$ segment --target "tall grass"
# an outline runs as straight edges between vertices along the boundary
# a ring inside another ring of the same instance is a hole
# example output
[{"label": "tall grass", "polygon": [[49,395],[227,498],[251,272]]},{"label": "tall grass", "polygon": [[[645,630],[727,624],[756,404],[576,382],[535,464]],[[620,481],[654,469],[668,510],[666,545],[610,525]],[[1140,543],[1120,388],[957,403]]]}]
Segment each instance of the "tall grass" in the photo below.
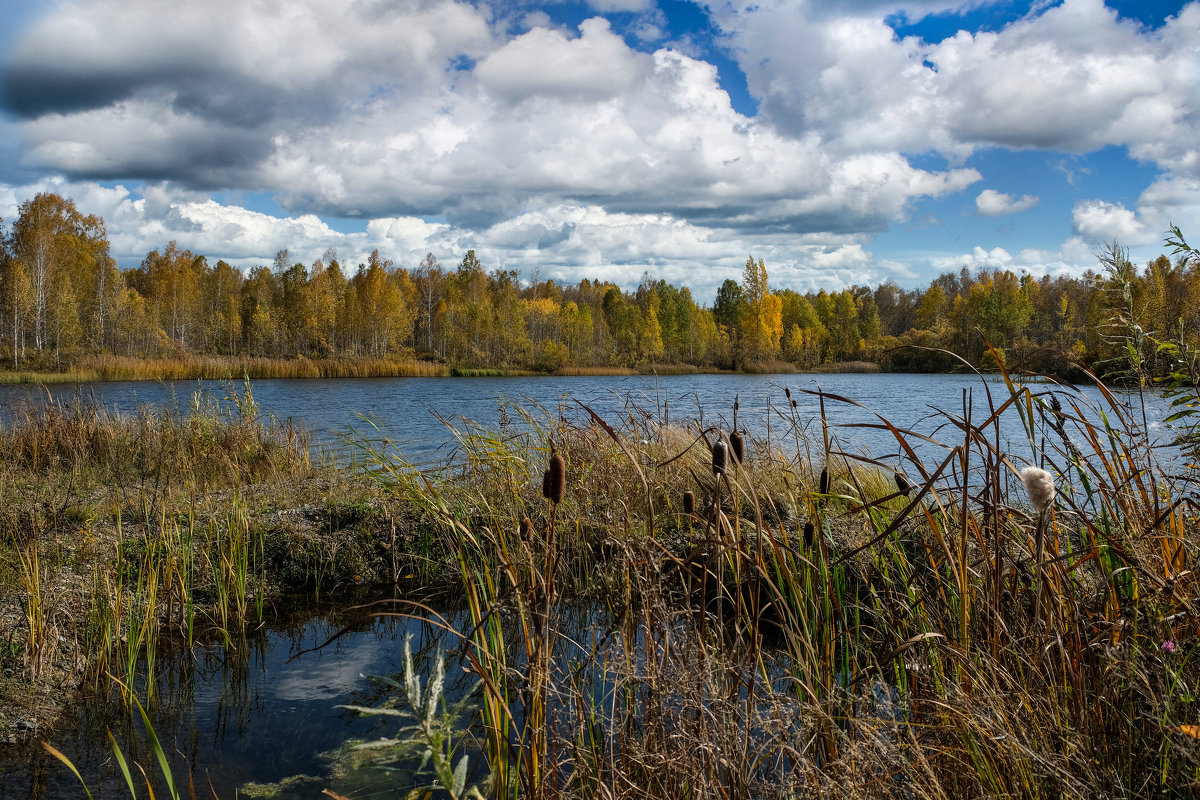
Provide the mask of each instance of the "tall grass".
[{"label": "tall grass", "polygon": [[[0,585],[0,597],[15,592],[26,617],[27,630],[8,644],[19,649],[32,677],[53,661],[73,671],[82,662],[95,677],[111,672],[127,687],[154,686],[138,668],[152,674],[159,642],[164,635],[181,637],[189,646],[199,632],[215,629],[224,635],[262,617],[266,588],[264,543],[261,530],[251,522],[239,497],[242,489],[265,479],[295,478],[309,471],[307,442],[293,429],[263,420],[248,384],[240,388],[230,385],[223,401],[195,395],[185,409],[144,410],[123,416],[89,404],[52,402],[11,417],[0,431],[0,492],[10,500],[0,510],[0,560],[14,580]],[[217,505],[197,516],[214,490],[225,493]]]},{"label": "tall grass", "polygon": [[429,377],[449,374],[448,368],[433,362],[368,358],[310,359],[302,356],[293,359],[253,357],[186,356],[178,358],[148,358],[98,355],[84,358],[63,373],[38,373],[0,372],[0,382],[32,383],[153,380],[236,379],[245,376],[252,379],[307,378]]},{"label": "tall grass", "polygon": [[[1026,385],[1004,373],[1000,390],[986,381],[941,412],[937,435],[921,435],[894,425],[881,413],[868,426],[889,433],[897,448],[893,458],[872,457],[843,446],[844,429],[799,419],[789,393],[779,405],[772,439],[745,443],[746,458],[716,470],[713,454],[730,444],[727,431],[656,423],[654,413],[628,413],[611,423],[588,411],[574,424],[561,412],[529,413],[507,432],[458,427],[459,458],[437,478],[385,457],[373,464],[375,477],[440,524],[443,552],[454,554],[472,621],[460,634],[463,664],[483,682],[480,729],[495,795],[512,797],[1017,796],[1137,796],[1175,792],[1200,780],[1190,702],[1200,682],[1197,666],[1196,497],[1159,464],[1137,409],[1102,387],[1098,405],[1073,388],[1042,382]],[[1039,512],[1019,480],[1030,465],[1046,470],[1057,486],[1053,503]],[[566,488],[561,504],[542,499],[542,468],[554,449],[566,459]],[[1001,420],[1015,418],[1025,436],[1014,445],[1002,433]],[[584,629],[572,620],[581,602],[595,611]],[[815,390],[822,406],[854,400]],[[692,513],[683,514],[684,492],[692,492]]]}]

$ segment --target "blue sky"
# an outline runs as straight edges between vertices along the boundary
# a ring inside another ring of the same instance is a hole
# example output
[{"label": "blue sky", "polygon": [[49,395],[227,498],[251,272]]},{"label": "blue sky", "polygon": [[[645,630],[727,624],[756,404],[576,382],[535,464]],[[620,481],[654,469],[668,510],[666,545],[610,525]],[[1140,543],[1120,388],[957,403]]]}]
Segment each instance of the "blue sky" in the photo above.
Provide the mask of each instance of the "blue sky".
[{"label": "blue sky", "polygon": [[473,247],[486,265],[567,281],[603,277],[633,287],[645,272],[688,286],[704,301],[752,255],[765,259],[773,288],[817,289],[894,280],[906,287],[924,286],[941,271],[1001,267],[1034,275],[1083,272],[1101,243],[1116,238],[1140,263],[1156,256],[1168,224],[1200,232],[1200,2],[864,0],[589,0],[578,2],[264,0],[253,5],[234,0],[45,0],[0,3],[0,216],[11,222],[20,203],[40,190],[69,194],[83,211],[104,216],[118,263],[129,267],[169,241],[241,266],[269,263],[281,247],[308,263],[332,248],[352,264],[374,249],[412,267],[429,251],[450,267]]}]

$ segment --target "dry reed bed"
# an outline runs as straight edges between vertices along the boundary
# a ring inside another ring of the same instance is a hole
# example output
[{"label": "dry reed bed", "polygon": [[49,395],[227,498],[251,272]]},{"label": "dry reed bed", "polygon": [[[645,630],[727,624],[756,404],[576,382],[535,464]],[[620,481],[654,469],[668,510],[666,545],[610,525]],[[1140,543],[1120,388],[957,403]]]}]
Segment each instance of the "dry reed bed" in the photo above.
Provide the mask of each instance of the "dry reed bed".
[{"label": "dry reed bed", "polygon": [[248,384],[240,390],[231,384],[223,401],[193,397],[189,408],[115,415],[93,406],[50,403],[9,420],[0,430],[0,494],[9,499],[0,511],[0,743],[25,737],[30,722],[42,726],[69,702],[74,688],[107,672],[134,687],[142,687],[163,639],[227,638],[263,618],[269,598],[283,590],[321,592],[414,571],[394,549],[395,529],[363,483],[344,481],[330,467],[310,464],[305,436],[287,425],[275,425],[261,418]]},{"label": "dry reed bed", "polygon": [[[630,402],[622,415],[605,420],[584,410],[517,408],[499,432],[466,423],[451,426],[458,452],[439,474],[417,471],[377,442],[362,440],[368,476],[388,497],[390,541],[378,542],[392,576],[416,572],[428,583],[456,577],[473,615],[471,628],[457,632],[460,663],[483,681],[472,737],[472,783],[503,797],[1020,797],[1185,795],[1197,781],[1196,651],[1196,501],[1192,485],[1162,474],[1137,420],[1112,394],[1098,411],[1068,387],[1010,385],[986,401],[987,415],[948,408],[936,443],[878,421],[895,439],[901,467],[840,450],[838,430],[797,416],[788,396],[776,407],[771,446],[712,427],[667,425],[664,411]],[[22,630],[0,655],[27,675],[52,668],[38,642],[57,642],[69,623],[52,609],[66,593],[54,585],[79,542],[64,541],[63,529],[97,552],[94,492],[115,480],[124,536],[76,591],[92,611],[70,634],[124,681],[163,635],[191,635],[198,623],[228,634],[262,613],[271,543],[252,519],[251,480],[283,495],[307,467],[287,432],[261,424],[247,392],[225,409],[160,422],[103,420],[85,409],[59,409],[3,432],[5,495],[27,498],[2,510],[5,588],[18,602]],[[1030,465],[1045,469],[1056,485],[1053,498],[1031,502],[1017,476]],[[1019,452],[1000,452],[998,417],[1018,415],[1029,439]],[[572,624],[580,597],[597,609],[602,624],[589,631]],[[411,602],[391,612],[437,618],[435,610]],[[372,514],[373,493],[354,488],[361,514]],[[343,493],[350,479],[339,475],[325,489]]]},{"label": "dry reed bed", "polygon": [[[660,413],[630,405],[620,419],[605,420],[585,409],[581,422],[567,422],[566,409],[524,411],[503,431],[455,425],[460,452],[436,479],[379,450],[368,450],[376,480],[441,525],[443,549],[455,553],[474,624],[459,632],[460,662],[482,680],[474,780],[490,794],[506,797],[1095,797],[1187,794],[1199,785],[1197,690],[1197,504],[1192,483],[1163,474],[1135,411],[1107,391],[1102,409],[1068,386],[1008,384],[999,394],[980,382],[987,412],[947,409],[936,441],[877,420],[894,438],[900,458],[887,463],[839,449],[837,430],[796,418],[794,402],[781,403],[775,425],[792,431],[768,447],[737,432],[659,424]],[[580,595],[607,608],[605,625],[582,632],[567,622]],[[1017,416],[1028,441],[1016,452],[1000,450],[1000,418]],[[561,498],[550,466],[557,456],[566,460]],[[427,616],[433,610],[404,604],[393,613]],[[853,400],[822,394],[824,404]]]}]

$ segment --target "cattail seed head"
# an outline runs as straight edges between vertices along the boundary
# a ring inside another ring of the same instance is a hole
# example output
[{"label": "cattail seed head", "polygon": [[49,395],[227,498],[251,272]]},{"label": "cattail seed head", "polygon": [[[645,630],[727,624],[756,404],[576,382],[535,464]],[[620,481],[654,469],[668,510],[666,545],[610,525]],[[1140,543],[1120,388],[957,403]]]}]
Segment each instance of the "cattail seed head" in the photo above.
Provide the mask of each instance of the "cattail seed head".
[{"label": "cattail seed head", "polygon": [[724,441],[718,441],[713,445],[712,452],[712,470],[714,475],[721,475],[725,474],[727,462],[727,447]]},{"label": "cattail seed head", "polygon": [[542,485],[542,496],[548,500],[551,498],[551,484],[550,471],[547,467],[543,474]]},{"label": "cattail seed head", "polygon": [[894,476],[895,481],[898,491],[906,497],[910,494],[912,487],[905,476],[902,473],[896,472]]},{"label": "cattail seed head", "polygon": [[1031,466],[1025,468],[1021,474],[1021,480],[1035,509],[1039,514],[1045,511],[1053,501],[1055,494],[1055,487],[1052,475],[1046,470]]},{"label": "cattail seed head", "polygon": [[797,402],[795,399],[791,399],[791,406],[793,409],[797,408]]},{"label": "cattail seed head", "polygon": [[527,516],[525,516],[520,520],[519,527],[519,536],[521,540],[528,541],[532,538],[533,526],[531,519]]},{"label": "cattail seed head", "polygon": [[736,464],[741,465],[744,461],[744,438],[739,432],[735,431],[730,434],[729,440],[730,442],[730,449]]},{"label": "cattail seed head", "polygon": [[824,468],[821,473],[819,483],[819,494],[823,495],[828,493],[829,485],[829,476],[827,468]]},{"label": "cattail seed head", "polygon": [[785,387],[785,397],[790,400],[791,400],[791,394],[790,389],[789,387]]},{"label": "cattail seed head", "polygon": [[811,520],[805,522],[803,529],[803,538],[805,547],[811,547],[813,541],[815,528]]},{"label": "cattail seed head", "polygon": [[557,504],[562,502],[565,488],[565,462],[562,456],[555,451],[551,456],[549,467],[547,471],[549,493],[545,496],[553,503]]},{"label": "cattail seed head", "polygon": [[689,490],[683,494],[683,505],[684,513],[690,515],[694,513],[695,509],[695,496],[693,491]]}]

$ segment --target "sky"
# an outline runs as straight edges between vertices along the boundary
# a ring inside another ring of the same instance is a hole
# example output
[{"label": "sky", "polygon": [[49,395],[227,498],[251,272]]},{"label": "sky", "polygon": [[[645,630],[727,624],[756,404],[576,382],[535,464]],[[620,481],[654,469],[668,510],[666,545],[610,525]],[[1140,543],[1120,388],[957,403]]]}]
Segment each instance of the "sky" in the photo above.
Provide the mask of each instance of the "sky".
[{"label": "sky", "polygon": [[169,243],[245,268],[271,262],[280,248],[307,265],[333,249],[343,264],[360,264],[372,250],[412,268],[430,251],[450,269],[472,248],[487,269],[519,270],[524,280],[605,279],[633,288],[646,274],[688,287],[706,305],[724,279],[739,278],[748,255],[765,260],[771,287],[805,291],[894,282],[918,289],[946,270],[1003,268],[1037,277],[1095,269],[1099,246],[1116,239],[1139,265],[1157,256],[1170,223],[1200,241],[1200,3],[1147,0],[587,0],[580,2],[411,0],[0,0],[0,218],[11,224],[22,202],[45,190],[72,197],[80,211],[105,218],[113,256],[126,268]]}]

